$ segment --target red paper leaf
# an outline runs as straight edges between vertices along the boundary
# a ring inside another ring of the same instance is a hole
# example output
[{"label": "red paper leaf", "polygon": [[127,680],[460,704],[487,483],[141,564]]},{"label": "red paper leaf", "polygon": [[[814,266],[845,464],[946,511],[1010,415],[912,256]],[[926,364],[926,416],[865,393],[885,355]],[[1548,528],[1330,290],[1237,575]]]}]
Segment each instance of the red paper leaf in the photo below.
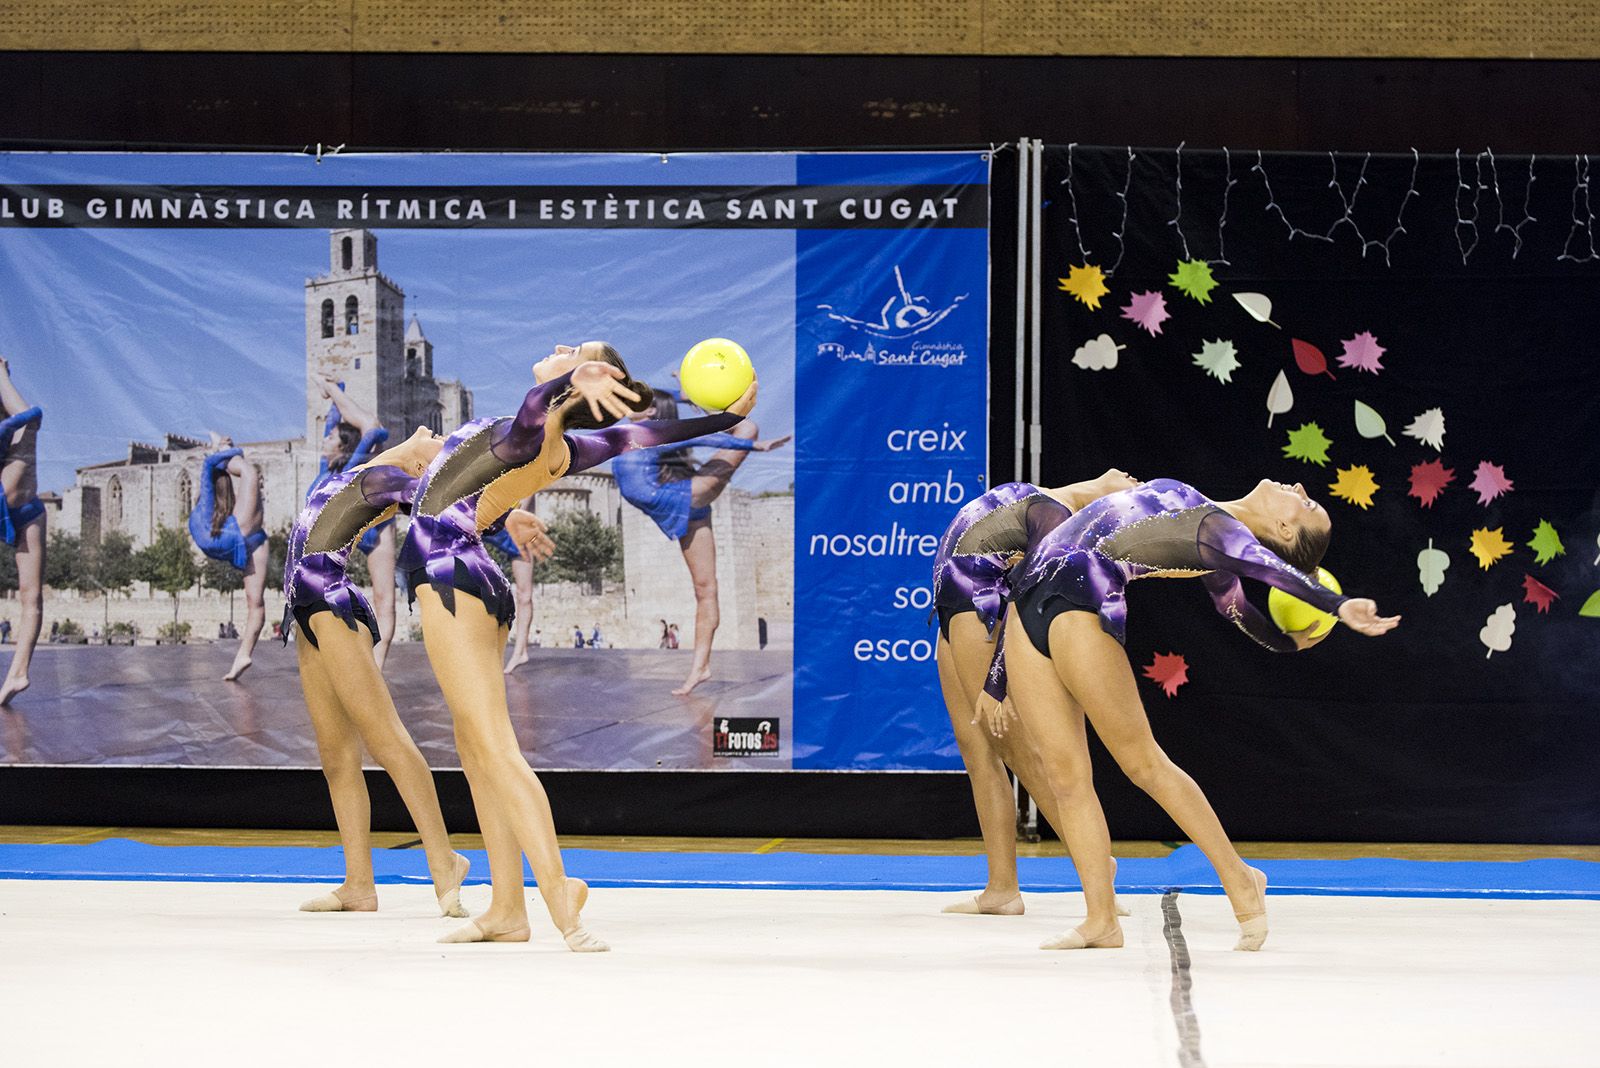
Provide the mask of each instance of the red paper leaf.
[{"label": "red paper leaf", "polygon": [[1143,669],[1144,676],[1158,683],[1169,697],[1174,697],[1178,688],[1187,683],[1187,662],[1181,654],[1166,654],[1156,653],[1152,663]]},{"label": "red paper leaf", "polygon": [[1331,380],[1335,377],[1329,369],[1327,359],[1323,352],[1314,345],[1299,339],[1292,339],[1292,345],[1295,361],[1300,370],[1309,375],[1326,374]]},{"label": "red paper leaf", "polygon": [[1418,499],[1423,507],[1430,507],[1447,486],[1455,480],[1454,469],[1445,467],[1438,459],[1414,465],[1411,470],[1409,495]]},{"label": "red paper leaf", "polygon": [[1513,482],[1505,476],[1503,467],[1483,460],[1477,467],[1474,478],[1469,487],[1478,493],[1480,504],[1486,505],[1495,498],[1513,489]]},{"label": "red paper leaf", "polygon": [[1540,613],[1547,613],[1553,601],[1560,597],[1557,593],[1530,575],[1525,574],[1523,585],[1525,592],[1524,602],[1535,605]]}]

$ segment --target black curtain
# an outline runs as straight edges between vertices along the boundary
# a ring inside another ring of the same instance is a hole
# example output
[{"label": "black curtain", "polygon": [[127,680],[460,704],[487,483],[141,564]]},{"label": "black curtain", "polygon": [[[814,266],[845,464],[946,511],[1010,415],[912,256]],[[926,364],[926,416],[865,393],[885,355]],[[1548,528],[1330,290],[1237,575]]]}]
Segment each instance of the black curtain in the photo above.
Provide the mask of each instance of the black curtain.
[{"label": "black curtain", "polygon": [[[1261,478],[1301,483],[1332,512],[1335,533],[1325,562],[1350,591],[1405,619],[1393,634],[1369,640],[1341,628],[1311,652],[1277,656],[1257,647],[1214,612],[1199,583],[1149,580],[1131,586],[1128,655],[1138,673],[1160,652],[1184,656],[1189,680],[1171,698],[1148,679],[1140,683],[1158,740],[1203,785],[1236,838],[1600,842],[1600,620],[1579,613],[1600,586],[1600,263],[1587,158],[1267,153],[1049,146],[1044,159],[1043,479],[1054,486],[1118,466],[1141,478],[1179,477],[1218,500],[1243,495]],[[1167,827],[1155,807],[1128,787],[1101,752],[1100,784],[1117,835],[1148,835]],[[1325,466],[1285,456],[1289,432],[1313,421],[1330,441]],[[1455,477],[1429,508],[1409,492],[1414,465],[1439,460]],[[1380,487],[1365,508],[1330,495],[1330,483],[1362,464]],[[1156,336],[1122,315],[1134,294],[1160,293],[1169,314]],[[1169,280],[1182,260],[1204,263],[1216,284],[1203,304]],[[1097,310],[1058,284],[1077,268],[1109,274]],[[1491,653],[1479,636],[1494,610],[1509,603],[1516,623],[1509,647]],[[1441,588],[1426,596],[1417,560],[1430,541],[1450,557]],[[1114,367],[1090,370],[1073,362],[1081,346],[1102,334],[1119,346]],[[1194,361],[1213,342],[1231,342],[1238,366],[1224,383]],[[1481,461],[1498,465],[1513,487],[1484,505],[1471,485]],[[1474,531],[1500,531],[1512,550],[1485,569],[1468,549]],[[1434,407],[1444,412],[1442,451],[1403,433],[1416,417]],[[1362,438],[1354,420],[1358,400],[1381,414],[1391,440]],[[1325,354],[1332,376],[1308,374],[1296,364],[1295,338]],[[1281,370],[1293,391],[1293,408],[1268,419],[1267,395]],[[1566,552],[1551,557],[1528,546],[1541,519],[1552,525]],[[1267,295],[1276,326],[1254,320],[1233,294]],[[1347,348],[1370,364],[1365,334],[1383,349],[1376,373],[1340,363]],[[1559,595],[1544,613],[1528,599],[1528,577]]]}]

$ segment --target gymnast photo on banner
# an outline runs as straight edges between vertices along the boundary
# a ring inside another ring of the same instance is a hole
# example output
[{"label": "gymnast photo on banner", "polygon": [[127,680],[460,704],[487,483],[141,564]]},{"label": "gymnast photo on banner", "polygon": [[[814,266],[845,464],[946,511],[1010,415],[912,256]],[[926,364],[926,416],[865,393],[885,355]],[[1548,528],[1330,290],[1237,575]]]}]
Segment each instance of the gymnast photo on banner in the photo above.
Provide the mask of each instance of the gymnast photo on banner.
[{"label": "gymnast photo on banner", "polygon": [[260,471],[244,457],[242,449],[233,446],[231,439],[212,433],[212,451],[203,460],[198,497],[188,519],[188,530],[197,547],[208,557],[231,565],[242,573],[247,607],[245,630],[241,631],[238,652],[223,681],[236,681],[252,665],[252,655],[265,622],[265,588],[269,554],[268,539],[264,528]]}]

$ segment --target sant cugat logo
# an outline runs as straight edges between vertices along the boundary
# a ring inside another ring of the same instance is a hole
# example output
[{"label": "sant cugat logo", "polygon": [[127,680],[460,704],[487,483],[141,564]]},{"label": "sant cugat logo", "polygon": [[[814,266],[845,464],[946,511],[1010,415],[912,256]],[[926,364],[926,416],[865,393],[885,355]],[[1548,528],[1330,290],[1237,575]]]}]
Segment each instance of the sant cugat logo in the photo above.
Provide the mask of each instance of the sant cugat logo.
[{"label": "sant cugat logo", "polygon": [[716,718],[713,739],[713,756],[728,757],[779,756],[779,721],[774,719],[742,718]]},{"label": "sant cugat logo", "polygon": [[861,319],[841,313],[830,304],[819,304],[817,308],[826,312],[829,318],[847,326],[852,330],[883,339],[894,340],[907,339],[931,329],[953,313],[969,294],[956,295],[947,305],[936,308],[926,296],[913,294],[906,284],[900,266],[896,265],[893,269],[896,293],[890,294],[881,306],[876,320]]}]

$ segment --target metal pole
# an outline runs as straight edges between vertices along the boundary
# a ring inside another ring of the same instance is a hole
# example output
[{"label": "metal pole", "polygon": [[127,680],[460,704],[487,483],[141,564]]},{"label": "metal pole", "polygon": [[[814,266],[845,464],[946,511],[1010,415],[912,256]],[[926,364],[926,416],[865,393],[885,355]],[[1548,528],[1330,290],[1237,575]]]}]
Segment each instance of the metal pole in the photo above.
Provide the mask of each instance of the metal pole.
[{"label": "metal pole", "polygon": [[1029,140],[1025,138],[1018,141],[1017,227],[1015,346],[1014,350],[1015,376],[1014,408],[1015,412],[1013,480],[1021,481],[1024,476],[1024,454],[1027,433],[1024,412],[1025,371],[1027,359],[1027,257],[1030,154],[1028,150]]},{"label": "metal pole", "polygon": [[1030,326],[1031,388],[1030,450],[1031,454],[1030,481],[1036,484],[1040,483],[1042,460],[1041,381],[1042,368],[1041,331],[1043,290],[1042,259],[1043,199],[1042,195],[1043,147],[1042,140],[1033,138],[1031,180],[1032,227],[1030,232],[1033,295]]}]

